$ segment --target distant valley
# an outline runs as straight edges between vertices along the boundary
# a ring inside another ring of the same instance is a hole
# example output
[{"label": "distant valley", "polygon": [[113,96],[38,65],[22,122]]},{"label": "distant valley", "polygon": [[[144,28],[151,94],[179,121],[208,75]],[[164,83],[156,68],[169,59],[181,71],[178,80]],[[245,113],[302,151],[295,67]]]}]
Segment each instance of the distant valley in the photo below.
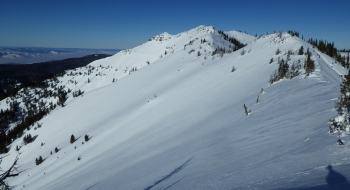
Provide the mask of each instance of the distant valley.
[{"label": "distant valley", "polygon": [[112,55],[120,51],[120,49],[94,49],[72,48],[55,48],[33,47],[0,47],[0,64],[26,64],[42,62],[57,60],[59,60],[76,57],[81,57],[86,56],[92,54],[105,54]]}]

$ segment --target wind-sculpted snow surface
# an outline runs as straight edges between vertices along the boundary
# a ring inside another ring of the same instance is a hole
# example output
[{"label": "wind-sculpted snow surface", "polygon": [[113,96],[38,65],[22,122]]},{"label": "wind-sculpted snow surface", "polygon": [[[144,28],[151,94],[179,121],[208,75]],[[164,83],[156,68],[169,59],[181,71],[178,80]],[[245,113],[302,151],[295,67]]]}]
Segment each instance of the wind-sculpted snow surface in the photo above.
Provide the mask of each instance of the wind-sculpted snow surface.
[{"label": "wind-sculpted snow surface", "polygon": [[[227,41],[212,27],[201,26],[192,30],[175,35],[164,33],[135,48],[123,51],[111,57],[93,62],[85,68],[67,72],[64,76],[58,78],[61,83],[74,90],[80,89],[85,91],[84,95],[74,98],[70,96],[64,108],[58,107],[41,120],[42,127],[35,130],[32,128],[24,134],[38,135],[37,140],[20,148],[20,167],[27,170],[9,182],[16,189],[223,189],[283,188],[314,185],[326,185],[327,165],[349,164],[347,148],[339,149],[336,145],[336,138],[328,134],[328,120],[336,115],[334,104],[338,95],[341,79],[340,74],[345,74],[345,69],[334,63],[334,59],[323,54],[304,41],[287,33],[266,35],[247,41],[247,46],[237,51],[231,51],[235,46]],[[270,76],[278,67],[278,60],[288,60],[288,64],[304,63],[306,56],[297,54],[301,46],[310,51],[315,64],[315,70],[307,77],[302,66],[298,70],[300,74],[291,79],[284,78],[270,85],[269,80]],[[71,144],[69,140],[72,134],[77,137],[87,134],[93,138],[86,142],[81,138]],[[12,148],[4,161],[5,165],[16,155],[16,151]],[[35,165],[34,159],[40,156],[46,159],[42,164]],[[12,147],[22,144],[22,139],[17,139],[12,143]],[[224,53],[213,54],[214,50],[220,48],[225,49]],[[309,171],[317,173],[314,177],[301,172]],[[250,112],[246,117],[244,111],[244,103]],[[61,149],[56,153],[50,154],[56,147]],[[76,80],[77,84],[69,83],[68,80]],[[233,65],[237,70],[231,73]],[[277,48],[281,52],[276,54]],[[270,65],[271,57],[274,61]]]}]

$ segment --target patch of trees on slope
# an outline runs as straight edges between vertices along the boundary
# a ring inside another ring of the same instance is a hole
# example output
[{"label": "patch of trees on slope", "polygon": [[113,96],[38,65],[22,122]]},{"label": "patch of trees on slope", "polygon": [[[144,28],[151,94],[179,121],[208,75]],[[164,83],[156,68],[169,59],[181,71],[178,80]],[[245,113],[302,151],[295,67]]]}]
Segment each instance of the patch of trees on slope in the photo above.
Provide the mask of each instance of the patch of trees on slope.
[{"label": "patch of trees on slope", "polygon": [[[96,60],[108,57],[111,55],[103,54],[95,54],[77,58],[71,58],[62,60],[45,62],[40,63],[26,64],[0,64],[0,100],[13,95],[17,93],[22,88],[35,85],[47,79],[51,78],[61,72],[65,70],[72,69],[85,66],[90,63]],[[21,85],[15,85],[19,83]]]}]

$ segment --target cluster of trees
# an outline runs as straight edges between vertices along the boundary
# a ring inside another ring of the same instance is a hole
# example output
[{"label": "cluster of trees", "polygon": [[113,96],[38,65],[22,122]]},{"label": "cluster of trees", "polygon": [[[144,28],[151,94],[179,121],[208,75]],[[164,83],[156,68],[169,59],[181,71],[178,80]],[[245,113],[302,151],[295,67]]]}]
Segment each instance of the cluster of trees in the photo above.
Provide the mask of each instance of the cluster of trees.
[{"label": "cluster of trees", "polygon": [[289,59],[286,60],[286,61],[283,59],[278,61],[278,65],[279,65],[278,69],[271,75],[270,76],[269,83],[270,85],[284,78],[291,79],[299,75],[300,64],[298,63],[292,63],[291,67],[289,67],[288,61]]},{"label": "cluster of trees", "polygon": [[184,45],[184,50],[186,50],[186,46],[189,46],[193,45],[194,40],[190,40],[189,43]]},{"label": "cluster of trees", "polygon": [[246,46],[246,45],[240,42],[236,39],[232,37],[229,37],[227,33],[226,35],[223,31],[219,30],[218,33],[222,35],[224,38],[226,40],[235,45],[234,49],[232,50],[235,51],[242,48]]},{"label": "cluster of trees", "polygon": [[62,106],[60,107],[65,107],[65,103],[68,98],[67,94],[68,94],[63,88],[61,85],[60,88],[58,90],[58,100],[57,105]]},{"label": "cluster of trees", "polygon": [[18,117],[19,108],[19,104],[15,100],[10,106],[10,109],[5,110],[5,111],[1,109],[0,114],[0,154],[5,153],[9,150],[7,150],[8,141],[6,137],[7,136],[6,131],[6,130],[9,126],[9,124],[17,121]]},{"label": "cluster of trees", "polygon": [[29,130],[33,124],[40,120],[41,119],[51,111],[44,110],[40,111],[32,116],[30,115],[26,117],[18,124],[16,126],[12,128],[7,131],[7,136],[5,133],[4,137],[6,145],[6,146],[13,142],[15,139],[20,138],[23,134],[24,130]]},{"label": "cluster of trees", "polygon": [[[65,86],[59,86],[60,82],[57,77],[62,77],[67,73],[61,69],[56,69],[52,72],[41,75],[42,69],[34,69],[31,73],[31,69],[20,69],[32,66],[36,68],[40,64],[33,64],[29,65],[0,65],[0,100],[6,99],[7,109],[0,109],[0,154],[8,153],[9,149],[9,146],[15,139],[23,137],[23,143],[26,144],[30,143],[35,139],[29,134],[23,136],[25,130],[29,130],[40,120],[54,109],[56,108],[56,105],[65,106],[65,103],[71,90],[67,90]],[[16,159],[13,165],[6,171],[0,169],[0,189],[9,187],[6,182],[6,178],[18,175],[20,172],[16,173],[17,159]],[[94,56],[77,59],[70,59],[69,64],[58,68],[63,68],[67,66],[70,69],[79,67],[83,65],[84,66],[94,60],[109,56]],[[17,72],[19,71],[24,71],[19,73],[29,73],[36,77],[21,76],[23,74],[13,75],[13,72]],[[79,90],[72,94],[75,97],[85,93]],[[43,162],[43,159],[40,157],[35,160],[37,165]],[[54,98],[58,100],[56,104],[51,101],[45,101],[46,99],[50,99]],[[58,66],[50,61],[50,67]],[[41,128],[40,123],[34,129]],[[17,145],[15,150],[19,151],[20,147]],[[91,74],[91,67],[88,66],[89,70],[89,74]],[[55,152],[59,151],[56,146]],[[13,81],[11,77],[16,77]],[[79,62],[83,59],[83,63]],[[74,75],[72,71],[70,75]],[[8,75],[12,75],[9,79]],[[5,76],[6,80],[2,80]],[[2,159],[0,155],[0,163]],[[4,86],[6,89],[2,90]],[[12,83],[17,85],[11,85]],[[22,84],[17,84],[19,82]]]},{"label": "cluster of trees", "polygon": [[299,37],[299,32],[290,30],[286,31],[288,32],[288,34],[292,35],[290,36],[295,36]]},{"label": "cluster of trees", "polygon": [[[216,48],[214,51],[213,50],[211,55],[213,56],[217,54],[219,54],[221,58],[222,57],[224,57],[222,56],[226,53],[233,53],[231,52],[236,51],[235,48],[232,50],[228,49],[230,50],[226,50],[225,48]],[[246,52],[243,48],[240,54],[243,55],[244,55],[245,51]]]},{"label": "cluster of trees", "polygon": [[[77,140],[75,136],[72,134],[70,138],[70,143],[72,144]],[[90,136],[86,134],[84,137],[85,142],[89,141],[91,137]]]},{"label": "cluster of trees", "polygon": [[350,118],[349,119],[350,99],[350,69],[348,73],[348,74],[344,76],[343,80],[340,86],[340,94],[339,100],[336,104],[335,107],[338,112],[338,115],[342,116],[344,119],[341,121],[336,121],[335,119],[331,119],[329,128],[331,133],[346,131],[346,127],[350,124],[349,122]]},{"label": "cluster of trees", "polygon": [[[0,154],[8,151],[8,146],[16,139],[22,137],[24,130],[28,130],[38,121],[55,109],[57,105],[64,107],[69,93],[72,91],[63,85],[59,85],[60,82],[58,78],[66,74],[66,70],[52,75],[48,75],[41,79],[22,84],[13,89],[3,97],[0,94],[0,98],[6,98],[6,103],[8,104],[8,108],[0,110]],[[81,96],[84,92],[80,90],[73,93],[73,97]],[[45,99],[53,98],[57,99],[57,103],[53,103],[52,101],[45,101]],[[89,70],[94,68],[90,66],[86,66]],[[16,125],[10,129],[10,124],[14,124]],[[132,71],[137,71],[134,67]],[[70,75],[74,75],[72,71]]]},{"label": "cluster of trees", "polygon": [[[59,149],[56,147],[55,146],[54,152],[56,153],[61,149]],[[50,153],[52,156],[52,151]]]},{"label": "cluster of trees", "polygon": [[226,48],[217,48],[213,51],[212,52],[212,56],[217,55],[215,54],[219,54],[221,57],[226,53],[227,53],[225,49]]},{"label": "cluster of trees", "polygon": [[[81,91],[80,89],[77,91],[73,92],[73,97],[77,97],[85,93],[83,92],[85,91]],[[114,79],[113,77],[113,81],[114,83]]]},{"label": "cluster of trees", "polygon": [[[290,57],[293,53],[290,49],[287,53],[287,57],[286,60],[282,59],[278,59],[278,63],[279,67],[278,68],[274,73],[270,75],[269,83],[272,84],[275,82],[284,78],[291,79],[299,75],[299,70],[301,67],[300,61],[299,59],[297,63],[293,62],[291,66],[289,66]],[[301,46],[298,52],[298,55],[304,55],[306,56],[304,64],[305,74],[307,76],[315,70],[315,65],[314,60],[310,59],[312,55],[308,48],[305,54],[304,53],[304,48],[305,47]],[[279,54],[281,52],[278,48],[275,54]],[[270,65],[273,61],[273,58],[271,58],[270,63]]]},{"label": "cluster of trees", "polygon": [[[16,139],[22,137],[24,130],[28,130],[38,121],[48,114],[54,109],[56,108],[56,105],[51,102],[44,102],[43,99],[51,97],[58,97],[58,104],[63,106],[65,101],[67,98],[67,93],[64,89],[64,86],[57,87],[59,81],[56,74],[55,77],[41,82],[32,83],[35,87],[33,86],[24,88],[19,90],[16,94],[12,96],[7,98],[8,103],[9,107],[5,110],[0,109],[0,153],[5,153],[9,150],[6,147],[10,144]],[[24,108],[20,107],[18,100],[22,100]],[[10,123],[16,123],[16,125],[9,130]],[[47,90],[50,86],[53,90]]]},{"label": "cluster of trees", "polygon": [[136,72],[137,71],[137,67],[133,67],[129,70],[129,74],[133,72]]},{"label": "cluster of trees", "polygon": [[42,157],[40,155],[38,159],[37,157],[35,160],[36,165],[39,165],[44,161]]},{"label": "cluster of trees", "polygon": [[2,154],[8,152],[7,144],[6,139],[7,141],[6,137],[6,133],[4,129],[5,128],[0,128],[0,154]]},{"label": "cluster of trees", "polygon": [[[0,64],[0,100],[1,100],[7,97],[15,95],[20,89],[28,87],[37,87],[42,82],[48,79],[64,75],[64,70],[73,69],[84,66],[96,60],[111,56],[106,54],[94,54],[78,58],[72,58],[56,61],[52,61],[40,63],[28,64]],[[21,83],[20,86],[16,84]]]},{"label": "cluster of trees", "polygon": [[31,134],[26,135],[24,136],[23,141],[25,145],[29,143],[33,142],[33,138],[32,138]]},{"label": "cluster of trees", "polygon": [[340,62],[343,67],[349,68],[349,59],[348,57],[346,61],[346,58],[341,56],[341,54],[339,54],[337,49],[334,45],[334,42],[331,43],[323,40],[319,40],[310,38],[308,41],[311,44],[316,47],[322,52],[334,58],[339,62]]}]

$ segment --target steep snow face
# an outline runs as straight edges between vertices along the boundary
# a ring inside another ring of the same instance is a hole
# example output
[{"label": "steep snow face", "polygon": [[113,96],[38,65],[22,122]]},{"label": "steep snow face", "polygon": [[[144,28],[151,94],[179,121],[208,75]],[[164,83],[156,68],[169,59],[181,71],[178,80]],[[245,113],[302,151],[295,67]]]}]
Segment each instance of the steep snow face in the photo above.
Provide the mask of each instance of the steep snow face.
[{"label": "steep snow face", "polygon": [[[79,88],[87,92],[83,96],[68,100],[66,107],[57,109],[40,121],[44,125],[35,131],[33,128],[25,133],[36,137],[35,141],[21,148],[20,160],[21,168],[27,170],[9,181],[17,189],[232,189],[236,188],[245,189],[259,188],[266,189],[293,187],[304,181],[303,185],[326,184],[327,166],[331,164],[344,164],[348,163],[346,150],[336,148],[336,139],[328,134],[328,120],[336,115],[333,106],[338,94],[341,77],[346,71],[331,58],[323,54],[301,39],[285,34],[271,34],[252,40],[247,39],[248,45],[242,49],[234,52],[211,55],[215,48],[232,48],[233,44],[226,41],[211,27],[202,26],[174,36],[166,33],[156,36],[146,43],[133,49],[121,52],[109,58],[93,62],[87,67],[81,69],[91,70],[92,74],[78,75],[69,72],[59,80],[64,84],[72,77],[80,84]],[[286,59],[290,65],[300,63],[299,75],[291,79],[283,79],[271,85],[268,83],[270,75],[278,68],[277,60]],[[315,71],[305,77],[303,66],[306,56],[296,54],[301,46],[310,51],[315,62]],[[17,152],[12,148],[4,161],[5,166],[11,163]],[[308,175],[304,172],[315,171],[319,177],[307,184]],[[40,156],[46,160],[36,167],[34,160]],[[78,139],[72,144],[68,141],[73,133]],[[13,142],[13,147],[23,144],[21,138]],[[92,137],[88,142],[83,142],[85,133]],[[247,106],[249,115],[245,115],[243,105]],[[60,148],[59,152],[50,154],[56,147]],[[135,72],[129,69],[135,68],[140,69]],[[116,82],[112,83],[112,78],[118,78]],[[231,73],[233,65],[237,70]],[[281,52],[276,54],[277,48]],[[274,61],[270,65],[271,57]]]},{"label": "steep snow face", "polygon": [[239,39],[240,42],[244,44],[248,44],[253,42],[253,41],[257,39],[257,38],[248,34],[242,32],[236,31],[233,30],[233,31],[224,32],[227,34],[231,37],[236,38],[234,39]]}]

